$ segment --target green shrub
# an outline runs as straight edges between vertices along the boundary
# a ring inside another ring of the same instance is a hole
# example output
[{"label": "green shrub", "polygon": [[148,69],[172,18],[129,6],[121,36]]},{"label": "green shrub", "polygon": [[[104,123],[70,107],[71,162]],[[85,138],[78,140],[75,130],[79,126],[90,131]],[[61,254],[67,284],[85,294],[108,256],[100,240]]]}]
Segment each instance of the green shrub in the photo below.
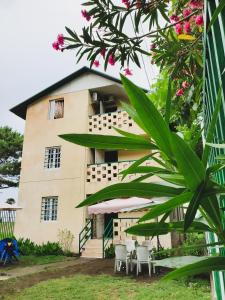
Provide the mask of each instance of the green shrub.
[{"label": "green shrub", "polygon": [[18,243],[20,251],[22,255],[35,255],[39,256],[50,255],[62,255],[64,254],[62,249],[59,244],[60,243],[51,242],[43,243],[42,245],[38,245],[33,242],[29,239],[25,239],[21,238],[22,239],[18,239]]},{"label": "green shrub", "polygon": [[105,251],[105,258],[114,258],[115,256],[115,247],[112,243]]},{"label": "green shrub", "polygon": [[206,253],[206,249],[204,248],[196,248],[198,249],[190,248],[194,245],[196,246],[200,245],[205,244],[205,238],[203,233],[190,233],[186,235],[186,239],[183,244],[182,247],[191,247],[189,248],[191,249],[182,249],[182,254],[185,255],[202,256],[204,256]]}]

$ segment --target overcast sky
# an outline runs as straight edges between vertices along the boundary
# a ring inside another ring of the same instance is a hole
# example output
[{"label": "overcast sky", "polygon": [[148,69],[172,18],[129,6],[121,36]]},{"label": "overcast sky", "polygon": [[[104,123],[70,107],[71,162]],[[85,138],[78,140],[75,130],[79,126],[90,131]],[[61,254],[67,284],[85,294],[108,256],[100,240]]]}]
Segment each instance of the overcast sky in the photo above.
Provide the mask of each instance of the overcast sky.
[{"label": "overcast sky", "polygon": [[[8,125],[23,133],[24,125],[24,121],[11,113],[9,109],[19,103],[59,80],[83,66],[88,64],[85,59],[78,64],[76,64],[75,54],[71,51],[57,52],[52,49],[51,44],[56,37],[58,33],[65,33],[64,27],[67,26],[77,31],[81,29],[85,24],[80,12],[82,8],[81,4],[84,0],[41,0],[37,1],[31,0],[0,0],[0,35],[1,39],[0,58],[0,99],[1,103],[0,116],[0,126]],[[133,80],[140,85],[147,87],[147,81],[144,71],[137,68],[132,67],[134,73]],[[154,78],[157,72],[153,68],[147,60],[146,63],[150,79]],[[109,67],[107,73],[115,77],[119,77],[119,68],[115,67]],[[104,71],[100,67],[99,71]]]}]

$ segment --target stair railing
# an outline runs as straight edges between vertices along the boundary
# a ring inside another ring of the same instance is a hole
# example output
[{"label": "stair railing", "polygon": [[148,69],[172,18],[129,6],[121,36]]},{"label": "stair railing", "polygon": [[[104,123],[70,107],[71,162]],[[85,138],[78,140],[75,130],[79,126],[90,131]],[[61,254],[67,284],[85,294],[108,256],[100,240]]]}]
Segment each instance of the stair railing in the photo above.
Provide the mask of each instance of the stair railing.
[{"label": "stair railing", "polygon": [[93,237],[93,219],[88,219],[85,226],[79,234],[79,255],[81,255],[82,250],[85,245],[87,241]]},{"label": "stair railing", "polygon": [[113,218],[111,218],[104,231],[103,236],[103,245],[102,243],[103,249],[103,258],[105,258],[105,252],[109,243],[113,238]]}]

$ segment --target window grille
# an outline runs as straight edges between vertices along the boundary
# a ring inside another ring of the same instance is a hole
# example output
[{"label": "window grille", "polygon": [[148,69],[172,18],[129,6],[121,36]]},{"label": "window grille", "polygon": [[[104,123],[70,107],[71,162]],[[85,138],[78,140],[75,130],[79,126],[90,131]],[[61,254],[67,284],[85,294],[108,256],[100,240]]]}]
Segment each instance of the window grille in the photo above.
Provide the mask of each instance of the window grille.
[{"label": "window grille", "polygon": [[57,220],[58,202],[58,197],[44,197],[42,198],[41,213],[41,220],[44,221],[55,221]]},{"label": "window grille", "polygon": [[61,147],[47,147],[45,150],[44,168],[46,169],[59,168],[60,168],[61,152]]}]

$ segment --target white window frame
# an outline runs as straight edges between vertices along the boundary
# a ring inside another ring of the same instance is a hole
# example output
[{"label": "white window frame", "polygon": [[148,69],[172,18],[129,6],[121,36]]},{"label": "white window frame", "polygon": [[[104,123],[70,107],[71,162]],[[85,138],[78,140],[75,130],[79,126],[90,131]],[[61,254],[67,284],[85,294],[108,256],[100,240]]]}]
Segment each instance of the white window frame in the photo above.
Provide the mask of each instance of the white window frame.
[{"label": "white window frame", "polygon": [[61,146],[55,146],[51,147],[47,147],[45,148],[44,161],[44,169],[59,169],[61,166]]},{"label": "white window frame", "polygon": [[[60,119],[64,118],[64,98],[61,98],[57,99],[49,100],[49,104],[48,117],[49,120],[53,120]],[[57,118],[55,117],[56,109],[56,102],[58,101],[62,101],[63,103],[63,116],[59,118]]]},{"label": "white window frame", "polygon": [[49,196],[47,197],[42,197],[41,206],[41,222],[56,222],[58,218],[58,196]]}]

